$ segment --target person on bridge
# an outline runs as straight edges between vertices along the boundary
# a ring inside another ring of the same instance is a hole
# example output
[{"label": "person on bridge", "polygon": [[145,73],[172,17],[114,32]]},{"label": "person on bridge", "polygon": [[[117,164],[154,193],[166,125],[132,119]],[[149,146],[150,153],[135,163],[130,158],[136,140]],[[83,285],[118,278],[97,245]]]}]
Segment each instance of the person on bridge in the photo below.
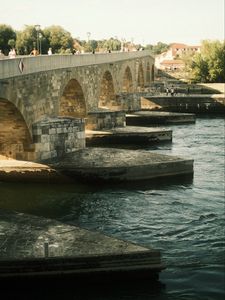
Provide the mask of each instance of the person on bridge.
[{"label": "person on bridge", "polygon": [[171,96],[175,96],[174,95],[175,90],[173,86],[172,86],[170,90],[170,91]]},{"label": "person on bridge", "polygon": [[9,53],[9,58],[11,59],[16,57],[16,52],[14,48],[10,50]]},{"label": "person on bridge", "polygon": [[4,52],[3,54],[2,50],[0,50],[0,59],[4,59],[5,57]]},{"label": "person on bridge", "polygon": [[37,49],[35,48],[31,51],[30,55],[37,56],[39,53]]},{"label": "person on bridge", "polygon": [[52,48],[49,48],[48,53],[48,55],[52,55]]}]

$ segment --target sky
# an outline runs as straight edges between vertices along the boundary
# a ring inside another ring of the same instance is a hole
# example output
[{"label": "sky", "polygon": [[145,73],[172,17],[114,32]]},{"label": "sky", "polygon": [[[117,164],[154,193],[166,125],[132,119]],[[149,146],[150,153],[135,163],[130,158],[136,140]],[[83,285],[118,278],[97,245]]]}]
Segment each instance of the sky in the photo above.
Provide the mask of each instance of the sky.
[{"label": "sky", "polygon": [[32,25],[39,24],[43,28],[53,25],[60,25],[66,30],[70,32],[73,37],[86,40],[89,32],[90,34],[90,39],[100,40],[115,37],[121,40],[123,39],[144,45],[149,44],[155,44],[158,42],[171,43],[175,42],[184,43],[190,45],[199,45],[201,41],[206,39],[213,40],[224,40],[224,0],[39,0],[35,1],[29,0],[10,0],[10,2],[4,0],[0,0],[0,24],[6,24],[11,26],[15,30],[23,30],[25,25]]}]

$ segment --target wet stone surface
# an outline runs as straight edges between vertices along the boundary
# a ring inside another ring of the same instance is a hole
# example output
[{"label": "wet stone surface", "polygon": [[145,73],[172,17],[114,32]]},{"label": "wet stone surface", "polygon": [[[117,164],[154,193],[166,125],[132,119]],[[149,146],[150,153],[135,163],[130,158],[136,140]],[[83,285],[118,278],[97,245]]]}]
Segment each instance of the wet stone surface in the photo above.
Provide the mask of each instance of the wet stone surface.
[{"label": "wet stone surface", "polygon": [[48,256],[49,257],[69,257],[89,255],[114,254],[123,254],[149,250],[149,249],[135,244],[104,235],[98,232],[93,232],[74,226],[64,224],[53,220],[17,212],[0,209],[0,260],[11,259],[39,258]]}]

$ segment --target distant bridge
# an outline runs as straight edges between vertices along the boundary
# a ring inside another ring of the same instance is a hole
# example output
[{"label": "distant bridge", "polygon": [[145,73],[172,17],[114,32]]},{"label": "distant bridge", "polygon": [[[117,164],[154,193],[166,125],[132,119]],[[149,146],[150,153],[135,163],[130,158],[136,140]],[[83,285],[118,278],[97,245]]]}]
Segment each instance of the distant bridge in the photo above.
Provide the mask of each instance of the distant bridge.
[{"label": "distant bridge", "polygon": [[125,111],[140,110],[140,98],[137,93],[144,91],[154,79],[154,60],[148,51],[104,53],[74,55],[28,56],[0,60],[0,154],[19,159],[32,160],[38,161],[49,158],[58,157],[64,153],[73,151],[78,148],[85,148],[85,128],[99,129],[119,126],[123,126],[125,121]]}]

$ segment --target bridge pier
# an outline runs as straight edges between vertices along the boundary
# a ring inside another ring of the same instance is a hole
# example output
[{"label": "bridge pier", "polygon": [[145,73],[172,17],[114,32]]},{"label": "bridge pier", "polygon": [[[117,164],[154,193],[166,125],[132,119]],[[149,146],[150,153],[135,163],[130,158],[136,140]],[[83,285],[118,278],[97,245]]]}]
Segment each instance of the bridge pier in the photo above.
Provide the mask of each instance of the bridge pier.
[{"label": "bridge pier", "polygon": [[59,158],[68,153],[75,151],[75,150],[85,148],[85,142],[84,119],[64,117],[58,117],[56,118],[47,118],[33,124],[32,128],[33,134],[33,139],[35,151],[34,154],[35,155],[34,160],[37,161],[42,161],[48,159]]},{"label": "bridge pier", "polygon": [[98,109],[100,110],[90,112],[88,113],[88,117],[86,121],[85,129],[91,130],[95,130],[110,129],[118,127],[124,127],[126,124],[126,116],[125,111],[117,110],[119,111],[114,111],[106,109]]},{"label": "bridge pier", "polygon": [[141,108],[141,99],[139,95],[139,93],[128,93],[124,92],[126,93],[121,93],[117,95],[118,102],[120,103],[120,109],[127,111],[125,112],[140,110]]}]

